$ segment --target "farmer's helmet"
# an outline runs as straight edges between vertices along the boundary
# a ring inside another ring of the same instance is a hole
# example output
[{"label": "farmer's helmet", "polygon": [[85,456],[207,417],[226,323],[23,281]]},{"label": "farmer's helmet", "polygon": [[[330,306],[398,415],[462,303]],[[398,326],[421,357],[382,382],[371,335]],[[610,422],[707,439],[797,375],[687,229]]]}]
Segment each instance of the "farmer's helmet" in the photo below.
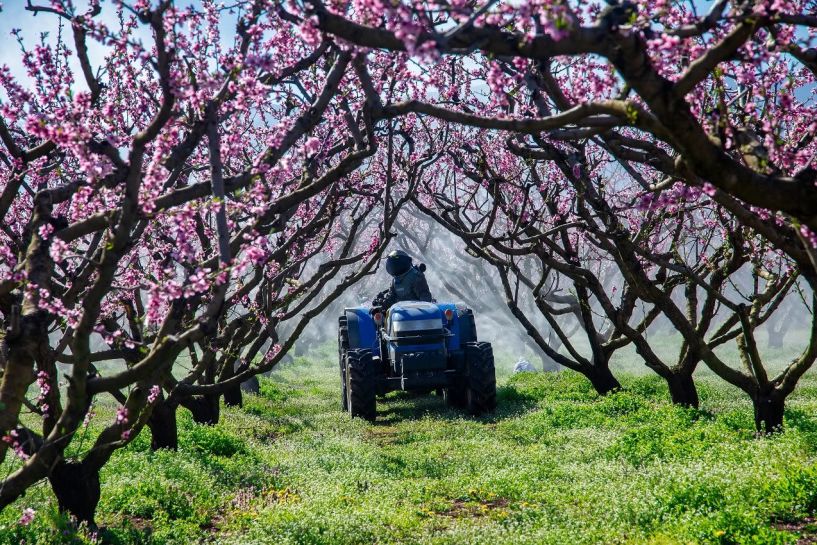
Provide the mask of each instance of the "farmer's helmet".
[{"label": "farmer's helmet", "polygon": [[394,250],[388,254],[386,261],[386,269],[389,274],[394,277],[397,277],[402,275],[409,271],[412,265],[412,258],[404,250]]}]

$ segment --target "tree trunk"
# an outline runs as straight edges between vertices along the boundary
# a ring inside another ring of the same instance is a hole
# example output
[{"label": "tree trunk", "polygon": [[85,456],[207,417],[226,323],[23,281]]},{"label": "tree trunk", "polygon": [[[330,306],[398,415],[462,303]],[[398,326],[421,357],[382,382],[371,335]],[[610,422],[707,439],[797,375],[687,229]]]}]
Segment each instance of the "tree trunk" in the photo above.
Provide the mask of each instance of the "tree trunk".
[{"label": "tree trunk", "polygon": [[621,389],[621,385],[611,372],[608,367],[594,366],[587,372],[583,374],[590,380],[594,388],[599,395],[605,395],[611,392],[616,391]]},{"label": "tree trunk", "polygon": [[219,396],[215,395],[207,395],[205,396],[194,396],[183,400],[179,403],[191,412],[193,418],[196,423],[210,425],[214,425],[218,423],[220,415]]},{"label": "tree trunk", "polygon": [[779,348],[783,347],[786,330],[783,326],[778,328],[770,326],[767,327],[767,346],[770,348]]},{"label": "tree trunk", "polygon": [[242,382],[240,387],[242,392],[254,395],[260,395],[260,385],[259,380],[257,376],[253,376],[246,381]]},{"label": "tree trunk", "polygon": [[243,407],[243,397],[240,385],[237,385],[232,387],[225,391],[224,395],[224,399],[225,405],[230,406]]},{"label": "tree trunk", "polygon": [[756,428],[759,433],[767,434],[782,431],[784,411],[785,399],[774,395],[765,395],[759,394],[753,400],[753,404]]},{"label": "tree trunk", "polygon": [[[243,398],[240,384],[237,384],[224,392],[224,403],[228,406],[243,406]],[[236,361],[231,364],[226,363],[223,371],[219,377],[219,382],[224,381],[234,377],[237,372],[240,372],[242,366],[239,361]]]},{"label": "tree trunk", "polygon": [[669,378],[666,379],[673,404],[694,408],[699,408],[699,398],[695,384],[691,373],[681,372],[676,372],[671,374]]},{"label": "tree trunk", "polygon": [[152,411],[148,424],[152,435],[151,444],[151,449],[155,451],[161,449],[166,449],[177,450],[178,446],[178,431],[176,417],[177,404],[169,403],[163,400],[158,400]]},{"label": "tree trunk", "polygon": [[95,528],[94,517],[95,511],[100,498],[100,480],[98,470],[90,470],[84,463],[73,461],[61,461],[52,469],[49,479],[53,491],[57,498],[60,511],[66,512],[74,516],[80,522],[87,522],[91,528]]}]

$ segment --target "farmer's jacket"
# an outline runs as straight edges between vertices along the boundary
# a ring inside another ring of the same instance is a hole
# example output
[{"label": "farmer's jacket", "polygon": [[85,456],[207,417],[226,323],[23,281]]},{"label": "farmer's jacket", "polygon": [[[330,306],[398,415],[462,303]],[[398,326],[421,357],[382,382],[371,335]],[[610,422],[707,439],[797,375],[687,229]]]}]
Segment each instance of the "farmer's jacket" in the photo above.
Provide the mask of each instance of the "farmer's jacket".
[{"label": "farmer's jacket", "polygon": [[433,302],[433,298],[431,294],[423,272],[413,265],[407,272],[400,276],[393,278],[392,284],[389,289],[382,292],[373,300],[373,305],[384,308],[388,308],[400,301],[413,300]]}]

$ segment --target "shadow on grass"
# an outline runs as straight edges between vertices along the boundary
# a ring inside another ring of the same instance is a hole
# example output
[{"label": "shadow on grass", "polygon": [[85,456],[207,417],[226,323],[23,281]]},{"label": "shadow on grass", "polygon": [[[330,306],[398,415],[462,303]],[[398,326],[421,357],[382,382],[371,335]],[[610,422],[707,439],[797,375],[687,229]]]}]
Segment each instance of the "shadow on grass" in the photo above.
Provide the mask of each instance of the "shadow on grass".
[{"label": "shadow on grass", "polygon": [[526,396],[521,396],[514,387],[505,385],[497,387],[497,406],[494,412],[476,417],[471,415],[464,409],[458,409],[448,406],[442,397],[433,393],[429,394],[399,391],[378,399],[377,419],[376,424],[383,425],[393,425],[401,421],[409,421],[430,418],[449,420],[455,420],[464,418],[478,422],[493,423],[522,414],[530,410],[535,404],[536,400]]}]

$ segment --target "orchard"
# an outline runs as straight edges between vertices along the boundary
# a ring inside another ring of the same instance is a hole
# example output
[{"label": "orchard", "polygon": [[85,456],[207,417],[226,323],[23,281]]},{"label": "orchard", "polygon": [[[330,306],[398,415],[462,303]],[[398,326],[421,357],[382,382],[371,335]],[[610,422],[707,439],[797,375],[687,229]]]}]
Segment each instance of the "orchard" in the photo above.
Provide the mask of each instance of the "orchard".
[{"label": "orchard", "polygon": [[[755,442],[778,440],[801,414],[786,405],[817,360],[817,12],[815,0],[422,1],[214,0],[5,0],[1,14],[8,20],[0,85],[0,510],[18,509],[43,482],[66,520],[95,529],[105,467],[146,437],[152,451],[175,452],[180,446],[179,418],[188,412],[196,425],[217,426],[246,402],[241,386],[287,362],[315,324],[336,325],[335,318],[354,290],[369,290],[388,251],[400,247],[426,262],[437,299],[460,300],[494,321],[545,370],[579,374],[599,400],[638,395],[613,365],[623,353],[666,388],[668,404],[703,412],[698,377],[703,373],[741,393]],[[765,335],[770,346],[796,346],[790,359],[766,358]],[[670,332],[680,340],[668,351],[656,331]],[[785,340],[788,329],[802,331],[799,341]],[[33,509],[18,524],[31,523]]]}]

